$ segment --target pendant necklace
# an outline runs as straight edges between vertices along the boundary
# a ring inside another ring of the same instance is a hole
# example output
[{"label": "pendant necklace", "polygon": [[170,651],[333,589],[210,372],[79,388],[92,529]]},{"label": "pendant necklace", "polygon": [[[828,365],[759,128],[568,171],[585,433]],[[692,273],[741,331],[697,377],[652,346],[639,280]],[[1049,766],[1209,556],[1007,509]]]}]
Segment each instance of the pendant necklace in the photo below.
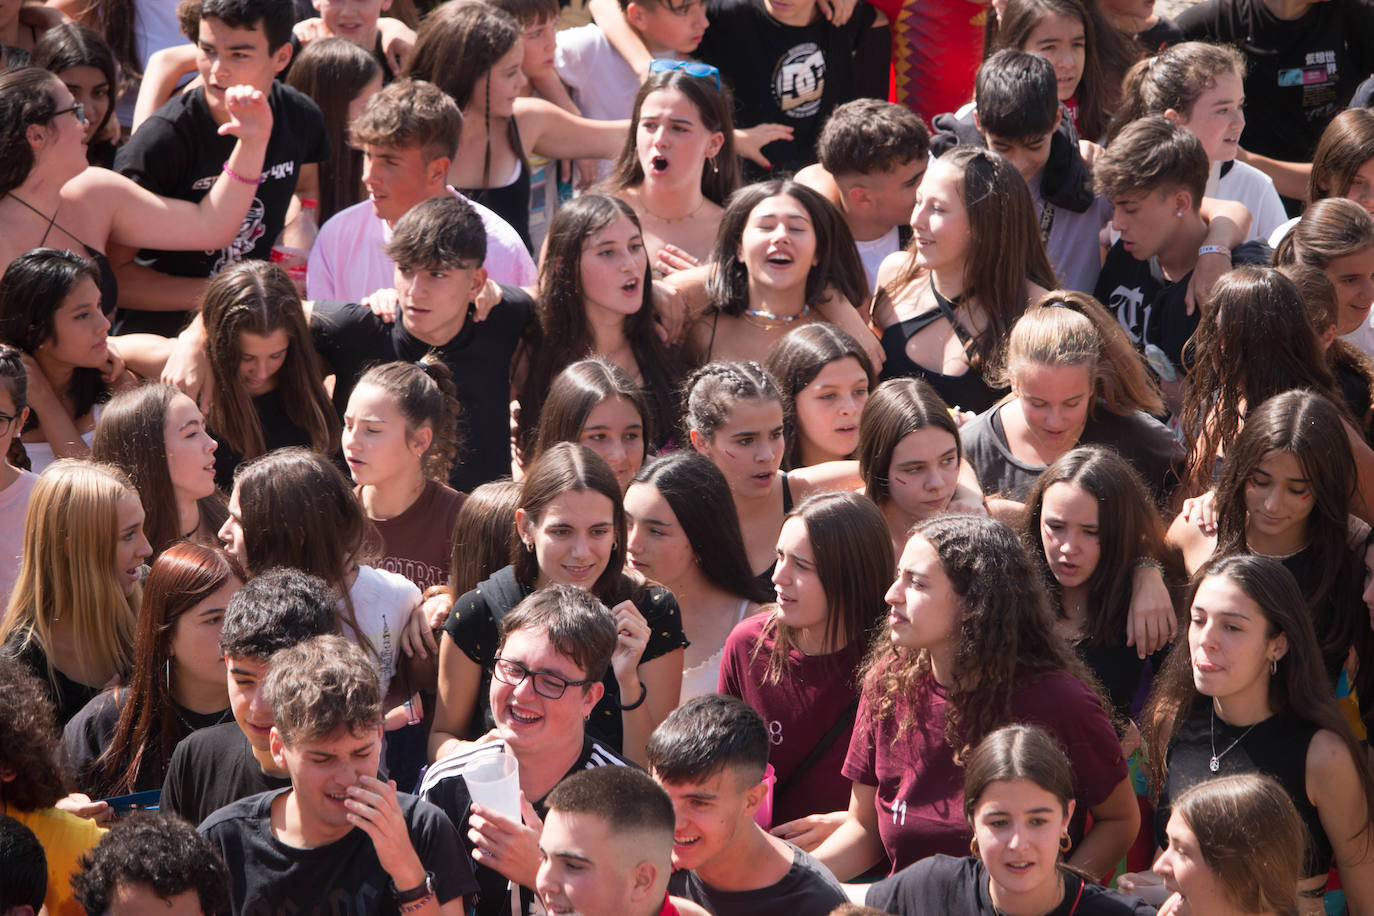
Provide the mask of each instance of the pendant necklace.
[{"label": "pendant necklace", "polygon": [[1219,771],[1220,761],[1223,757],[1237,746],[1260,723],[1256,722],[1248,728],[1224,750],[1218,755],[1215,746],[1215,709],[1213,708],[1211,715],[1211,724],[1210,735],[1212,754],[1208,765],[1211,772],[1215,773]]}]

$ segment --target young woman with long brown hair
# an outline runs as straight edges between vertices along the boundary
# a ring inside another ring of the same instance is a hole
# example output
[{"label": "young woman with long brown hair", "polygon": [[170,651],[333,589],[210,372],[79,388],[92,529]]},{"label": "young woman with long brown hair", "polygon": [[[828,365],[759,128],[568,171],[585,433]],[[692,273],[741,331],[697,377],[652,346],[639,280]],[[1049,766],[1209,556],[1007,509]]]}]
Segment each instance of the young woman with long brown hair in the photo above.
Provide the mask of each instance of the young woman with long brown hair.
[{"label": "young woman with long brown hair", "polygon": [[912,217],[913,241],[906,251],[890,255],[879,269],[872,316],[887,355],[882,378],[916,376],[929,382],[949,405],[976,413],[991,407],[1005,390],[995,378],[1003,361],[1006,334],[1029,303],[1058,285],[1041,239],[1030,192],[1014,165],[994,151],[958,146],[931,164],[922,179]]}]

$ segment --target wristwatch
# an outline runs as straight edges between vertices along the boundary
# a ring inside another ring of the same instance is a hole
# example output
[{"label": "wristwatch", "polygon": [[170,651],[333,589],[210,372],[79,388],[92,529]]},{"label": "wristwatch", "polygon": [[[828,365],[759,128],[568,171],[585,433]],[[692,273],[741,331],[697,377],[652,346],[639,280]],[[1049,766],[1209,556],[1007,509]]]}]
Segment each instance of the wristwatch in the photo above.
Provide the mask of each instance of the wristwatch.
[{"label": "wristwatch", "polygon": [[434,893],[434,873],[427,871],[423,882],[416,887],[408,890],[402,891],[397,888],[393,880],[389,885],[395,902],[399,905],[409,904],[422,899]]}]

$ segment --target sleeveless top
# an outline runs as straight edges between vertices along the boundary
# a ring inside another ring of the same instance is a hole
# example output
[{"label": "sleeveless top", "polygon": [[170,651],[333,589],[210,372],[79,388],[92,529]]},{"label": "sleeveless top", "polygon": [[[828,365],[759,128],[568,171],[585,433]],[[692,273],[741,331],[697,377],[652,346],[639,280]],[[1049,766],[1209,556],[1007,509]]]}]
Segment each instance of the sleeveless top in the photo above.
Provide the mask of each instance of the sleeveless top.
[{"label": "sleeveless top", "polygon": [[[1288,712],[1278,713],[1258,723],[1247,733],[1248,727],[1236,727],[1212,716],[1213,708],[1207,697],[1199,697],[1191,714],[1171,743],[1167,753],[1167,773],[1155,813],[1154,832],[1157,845],[1163,849],[1167,844],[1165,830],[1170,814],[1172,799],[1194,784],[1224,776],[1258,772],[1274,778],[1290,796],[1308,832],[1310,841],[1302,874],[1307,877],[1328,874],[1333,860],[1332,845],[1323,828],[1316,808],[1309,799],[1306,786],[1306,758],[1309,744],[1319,727]],[[1220,758],[1217,773],[1210,772],[1209,760],[1215,752]]]},{"label": "sleeveless top", "polygon": [[[960,375],[947,375],[918,364],[906,353],[907,342],[920,331],[942,318],[949,322],[966,352],[974,350],[976,344],[973,336],[956,318],[950,301],[936,294],[937,306],[910,318],[896,322],[883,331],[880,342],[886,358],[879,376],[881,380],[910,377],[920,378],[928,382],[949,406],[980,413],[995,405],[1010,390],[994,388],[987,384],[981,372],[972,368]],[[878,289],[874,306],[888,297],[886,290]]]},{"label": "sleeveless top", "polygon": [[518,160],[518,171],[512,182],[499,187],[458,189],[461,194],[490,208],[514,228],[527,248],[532,251],[529,220],[530,210],[530,170],[514,116],[509,119],[509,140]]},{"label": "sleeveless top", "polygon": [[[723,658],[724,645],[700,664],[684,667],[680,696],[680,704],[696,697],[716,693],[719,682],[719,673]],[[736,624],[744,620],[751,600],[747,599],[741,601],[737,615]]]}]

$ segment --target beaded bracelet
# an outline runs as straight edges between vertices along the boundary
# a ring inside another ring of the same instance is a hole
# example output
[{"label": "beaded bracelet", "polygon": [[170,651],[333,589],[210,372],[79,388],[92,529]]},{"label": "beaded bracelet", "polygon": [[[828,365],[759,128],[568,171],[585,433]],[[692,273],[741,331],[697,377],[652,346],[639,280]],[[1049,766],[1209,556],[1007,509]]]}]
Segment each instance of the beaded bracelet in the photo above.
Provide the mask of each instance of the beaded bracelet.
[{"label": "beaded bracelet", "polygon": [[222,170],[226,174],[232,179],[243,184],[254,186],[258,186],[264,183],[266,179],[266,175],[261,175],[255,179],[247,178],[236,173],[230,166],[227,160],[223,163]]},{"label": "beaded bracelet", "polygon": [[431,891],[419,899],[410,903],[398,906],[398,910],[400,914],[406,914],[418,911],[426,906],[430,900],[434,899],[434,895]]}]

